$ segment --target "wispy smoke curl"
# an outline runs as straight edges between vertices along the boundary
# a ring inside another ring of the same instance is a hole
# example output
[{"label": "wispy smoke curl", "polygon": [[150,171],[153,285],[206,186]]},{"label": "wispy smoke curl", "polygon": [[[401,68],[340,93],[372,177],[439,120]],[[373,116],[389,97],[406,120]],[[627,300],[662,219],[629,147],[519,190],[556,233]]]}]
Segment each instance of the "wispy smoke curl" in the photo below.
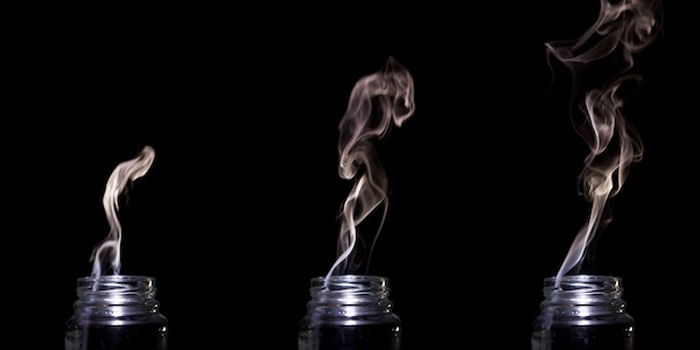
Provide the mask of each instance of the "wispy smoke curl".
[{"label": "wispy smoke curl", "polygon": [[94,250],[92,257],[93,265],[92,277],[97,278],[102,274],[103,270],[102,265],[102,253],[109,252],[110,261],[110,265],[115,274],[119,274],[121,269],[121,252],[122,228],[117,215],[119,208],[119,197],[129,183],[143,176],[147,173],[155,158],[155,152],[153,148],[146,145],[136,158],[119,164],[112,173],[107,182],[103,199],[103,204],[106,216],[110,226],[110,233],[100,246]]},{"label": "wispy smoke curl", "polygon": [[335,272],[345,273],[349,265],[348,260],[352,260],[358,237],[357,226],[373,211],[379,206],[383,206],[382,219],[373,242],[375,242],[384,221],[388,206],[387,189],[387,178],[375,148],[377,140],[386,136],[392,124],[400,127],[414,112],[414,91],[413,80],[409,72],[391,57],[384,71],[361,78],[355,85],[351,93],[347,109],[339,125],[339,174],[341,178],[356,181],[343,205],[338,243],[338,258],[328,272],[326,280]]},{"label": "wispy smoke curl", "polygon": [[[628,82],[638,80],[639,77],[630,73],[634,63],[634,54],[639,52],[649,45],[656,37],[661,27],[660,18],[660,2],[656,0],[622,0],[613,4],[607,0],[601,0],[599,16],[596,22],[576,41],[558,41],[546,43],[548,53],[568,67],[573,73],[573,85],[578,84],[583,67],[591,63],[613,55],[618,51],[626,64],[605,84],[600,88],[588,90],[581,100],[580,111],[586,117],[578,131],[589,146],[590,152],[584,162],[584,168],[580,175],[584,195],[592,204],[590,216],[575,238],[560,269],[557,274],[556,285],[560,284],[561,278],[582,262],[586,249],[599,229],[608,198],[619,192],[627,177],[630,164],[641,159],[642,145],[638,136],[624,119],[622,111],[624,100],[620,95],[621,86]],[[572,93],[572,103],[579,100],[577,93]]]}]

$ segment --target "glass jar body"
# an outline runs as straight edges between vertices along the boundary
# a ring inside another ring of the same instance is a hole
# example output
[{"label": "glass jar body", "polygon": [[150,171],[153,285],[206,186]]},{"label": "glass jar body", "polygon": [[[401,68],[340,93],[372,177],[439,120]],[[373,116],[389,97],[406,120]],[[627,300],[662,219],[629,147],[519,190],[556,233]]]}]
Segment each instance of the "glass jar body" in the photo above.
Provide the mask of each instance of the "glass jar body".
[{"label": "glass jar body", "polygon": [[545,299],[541,304],[541,313],[534,322],[531,342],[533,350],[634,350],[634,320],[625,310],[625,303],[621,298],[622,292],[621,281],[618,277],[587,275],[565,276],[559,287],[554,287],[555,282],[553,278],[545,280]]},{"label": "glass jar body", "polygon": [[154,297],[155,293],[154,280],[148,277],[115,275],[113,276],[102,276],[97,279],[83,278],[78,281],[78,292],[79,298],[74,305],[74,313],[66,323],[65,350],[167,350],[167,320],[158,310],[159,306]]},{"label": "glass jar body", "polygon": [[392,305],[388,298],[388,282],[385,278],[373,276],[351,275],[331,276],[330,282],[324,284],[323,278],[312,279],[312,285],[311,289],[312,299],[308,304],[308,314],[301,320],[298,341],[298,350],[344,350],[348,349],[357,350],[400,350],[400,332],[401,322],[398,316],[392,312]]}]

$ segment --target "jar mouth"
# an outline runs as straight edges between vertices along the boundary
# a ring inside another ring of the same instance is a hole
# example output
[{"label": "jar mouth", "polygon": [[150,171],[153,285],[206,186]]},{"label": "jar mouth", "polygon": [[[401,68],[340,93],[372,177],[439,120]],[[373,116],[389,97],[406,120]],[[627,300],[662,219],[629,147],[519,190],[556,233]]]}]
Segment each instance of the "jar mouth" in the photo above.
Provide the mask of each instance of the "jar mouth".
[{"label": "jar mouth", "polygon": [[345,275],[332,275],[327,281],[325,277],[315,277],[311,279],[311,286],[310,290],[312,295],[329,294],[351,294],[378,293],[384,294],[389,292],[388,282],[388,278],[380,276],[366,275],[357,275],[347,274]]},{"label": "jar mouth", "polygon": [[[329,283],[338,282],[359,282],[357,283],[366,282],[384,282],[388,283],[388,278],[382,276],[370,275],[343,274],[344,275],[333,275],[329,277]],[[319,276],[311,278],[311,284],[318,283],[324,283],[326,278],[323,276]]]},{"label": "jar mouth", "polygon": [[563,277],[559,286],[556,286],[556,277],[549,277],[544,279],[544,292],[545,296],[560,295],[560,296],[569,295],[591,295],[611,293],[614,297],[622,294],[622,280],[620,277],[604,275],[593,275],[581,274],[579,275],[568,275]]},{"label": "jar mouth", "polygon": [[311,287],[327,287],[332,290],[334,286],[339,289],[352,289],[361,286],[365,286],[373,289],[376,288],[385,288],[388,284],[389,280],[386,277],[370,275],[363,275],[346,274],[342,275],[331,275],[327,281],[325,277],[319,276],[311,279]]},{"label": "jar mouth", "polygon": [[78,282],[85,282],[94,283],[95,281],[102,282],[119,282],[142,281],[148,281],[155,282],[155,278],[147,276],[137,275],[102,275],[96,278],[89,276],[78,278]]},{"label": "jar mouth", "polygon": [[103,275],[96,278],[91,276],[79,278],[77,284],[77,290],[79,295],[86,295],[90,294],[95,295],[118,294],[143,293],[150,295],[155,294],[155,278],[146,276],[130,275]]},{"label": "jar mouth", "polygon": [[[579,282],[612,282],[621,283],[622,279],[620,277],[608,275],[597,275],[579,274],[574,275],[567,275],[562,277],[562,283],[570,282],[574,283]],[[556,281],[556,277],[552,276],[544,279],[546,285],[550,284],[554,285]]]}]

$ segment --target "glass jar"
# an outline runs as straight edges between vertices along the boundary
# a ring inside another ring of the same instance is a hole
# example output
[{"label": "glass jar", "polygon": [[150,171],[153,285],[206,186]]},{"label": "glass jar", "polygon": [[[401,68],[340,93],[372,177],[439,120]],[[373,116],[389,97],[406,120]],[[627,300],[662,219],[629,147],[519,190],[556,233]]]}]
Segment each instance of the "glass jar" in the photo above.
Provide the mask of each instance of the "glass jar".
[{"label": "glass jar", "polygon": [[384,277],[360,275],[338,275],[330,277],[326,284],[323,277],[311,278],[311,299],[307,305],[308,313],[301,321],[298,342],[298,350],[358,350],[362,349],[383,350],[400,350],[400,318],[392,312],[392,304],[388,297],[389,293],[388,280]]},{"label": "glass jar", "polygon": [[77,293],[79,298],[74,304],[74,313],[66,323],[65,350],[166,350],[167,320],[159,311],[159,303],[154,299],[156,291],[154,278],[139,276],[107,275],[96,278],[86,277],[78,279]]},{"label": "glass jar", "polygon": [[540,304],[541,312],[535,321],[532,337],[532,350],[633,350],[634,320],[625,310],[625,303],[621,298],[623,289],[621,279],[617,277],[590,275],[570,275],[563,278],[559,287],[555,287],[555,278],[547,278],[544,282],[544,290],[545,300]]}]

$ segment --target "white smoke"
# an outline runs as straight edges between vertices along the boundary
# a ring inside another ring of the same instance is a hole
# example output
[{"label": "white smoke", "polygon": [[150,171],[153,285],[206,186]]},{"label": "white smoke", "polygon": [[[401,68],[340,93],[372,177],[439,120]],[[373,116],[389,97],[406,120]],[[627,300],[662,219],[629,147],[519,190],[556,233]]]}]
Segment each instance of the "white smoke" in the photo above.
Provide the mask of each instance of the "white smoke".
[{"label": "white smoke", "polygon": [[363,77],[355,85],[351,93],[347,109],[339,125],[340,136],[339,141],[339,176],[344,179],[355,179],[355,185],[343,204],[338,244],[339,256],[326,275],[326,281],[338,268],[340,273],[344,273],[347,266],[347,260],[351,259],[358,239],[357,227],[376,207],[383,206],[382,219],[374,239],[375,243],[384,220],[388,206],[387,191],[387,179],[375,148],[376,141],[384,137],[392,124],[399,126],[414,113],[414,93],[413,80],[409,72],[391,57],[385,71]]},{"label": "white smoke", "polygon": [[92,277],[96,279],[102,274],[102,254],[108,251],[111,262],[111,266],[115,274],[119,274],[121,267],[121,252],[122,228],[117,215],[119,208],[118,198],[129,182],[133,181],[145,175],[148,171],[155,158],[155,152],[151,146],[145,146],[136,158],[119,164],[114,170],[108,180],[103,198],[103,204],[106,216],[110,226],[110,233],[100,246],[94,250],[92,257],[93,265]]},{"label": "white smoke", "polygon": [[[547,52],[568,67],[574,73],[574,84],[578,84],[583,66],[619,52],[625,63],[624,67],[600,88],[587,91],[582,101],[581,112],[586,118],[579,132],[589,146],[590,152],[586,158],[580,178],[583,188],[583,194],[592,204],[590,216],[576,236],[556,277],[556,287],[560,284],[562,277],[583,261],[586,249],[601,226],[601,220],[608,198],[619,192],[627,177],[630,164],[641,159],[642,145],[638,136],[624,120],[622,110],[624,101],[620,94],[621,84],[640,78],[628,73],[634,64],[633,54],[639,52],[652,42],[660,29],[660,3],[655,0],[622,0],[614,4],[605,0],[601,0],[599,16],[594,25],[575,41],[546,42]],[[577,99],[574,93],[572,98]]]}]

